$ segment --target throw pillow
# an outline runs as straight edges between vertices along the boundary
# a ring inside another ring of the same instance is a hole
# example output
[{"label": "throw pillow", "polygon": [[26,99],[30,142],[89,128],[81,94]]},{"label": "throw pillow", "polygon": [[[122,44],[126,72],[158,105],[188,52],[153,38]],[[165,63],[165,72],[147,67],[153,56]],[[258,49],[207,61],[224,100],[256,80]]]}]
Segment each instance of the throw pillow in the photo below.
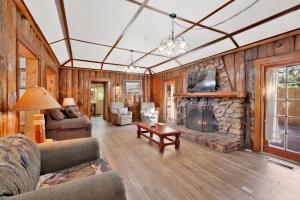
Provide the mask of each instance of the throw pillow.
[{"label": "throw pillow", "polygon": [[119,108],[118,111],[119,113],[124,115],[128,114],[128,108]]},{"label": "throw pillow", "polygon": [[81,115],[78,115],[78,112],[75,111],[74,107],[70,107],[72,106],[66,108],[67,117],[68,116],[70,118],[77,118]]},{"label": "throw pillow", "polygon": [[67,117],[59,110],[61,109],[52,109],[48,111],[50,112],[49,113],[52,119],[57,120],[61,120]]},{"label": "throw pillow", "polygon": [[77,116],[83,116],[83,115],[80,111],[78,107],[79,106],[72,106]]}]

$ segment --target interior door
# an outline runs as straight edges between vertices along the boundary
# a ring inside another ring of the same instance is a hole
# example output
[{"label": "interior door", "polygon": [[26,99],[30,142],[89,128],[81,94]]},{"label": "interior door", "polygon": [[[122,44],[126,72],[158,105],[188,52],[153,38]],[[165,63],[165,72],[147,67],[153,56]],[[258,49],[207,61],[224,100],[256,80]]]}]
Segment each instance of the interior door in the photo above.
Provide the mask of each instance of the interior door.
[{"label": "interior door", "polygon": [[288,66],[268,68],[265,75],[266,84],[265,117],[265,151],[289,158],[293,159],[294,157],[300,158],[300,65],[291,65],[293,66]]}]

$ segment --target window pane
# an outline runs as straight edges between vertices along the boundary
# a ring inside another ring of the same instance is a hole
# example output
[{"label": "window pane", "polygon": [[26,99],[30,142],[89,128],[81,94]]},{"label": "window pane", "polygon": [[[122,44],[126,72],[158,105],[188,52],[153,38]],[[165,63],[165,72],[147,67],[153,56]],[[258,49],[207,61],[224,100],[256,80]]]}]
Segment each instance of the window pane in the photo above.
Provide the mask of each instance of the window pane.
[{"label": "window pane", "polygon": [[296,83],[297,82],[293,83],[289,83],[288,86],[288,99],[299,99],[300,101],[300,82]]},{"label": "window pane", "polygon": [[288,67],[288,81],[289,83],[293,83],[297,82],[300,83],[300,65],[296,66],[294,66]]},{"label": "window pane", "polygon": [[285,118],[283,117],[275,117],[275,125],[274,127],[275,129],[272,134],[271,140],[269,140],[270,145],[273,146],[281,148],[284,148],[285,145],[284,144],[285,138],[284,140],[285,132]]},{"label": "window pane", "polygon": [[286,93],[286,84],[278,84],[277,89],[277,98],[280,99],[285,99]]},{"label": "window pane", "polygon": [[287,149],[290,150],[298,152],[300,152],[300,118],[288,118],[288,126],[287,133],[288,131],[287,138]]},{"label": "window pane", "polygon": [[286,69],[284,66],[283,68],[279,68],[277,71],[278,83],[285,83],[286,81]]},{"label": "window pane", "polygon": [[289,101],[287,102],[288,108],[288,116],[296,116],[300,117],[300,100],[291,100],[293,101]]},{"label": "window pane", "polygon": [[285,108],[286,110],[285,101],[283,101],[279,100],[278,102],[277,100],[277,115],[285,115],[286,113]]}]

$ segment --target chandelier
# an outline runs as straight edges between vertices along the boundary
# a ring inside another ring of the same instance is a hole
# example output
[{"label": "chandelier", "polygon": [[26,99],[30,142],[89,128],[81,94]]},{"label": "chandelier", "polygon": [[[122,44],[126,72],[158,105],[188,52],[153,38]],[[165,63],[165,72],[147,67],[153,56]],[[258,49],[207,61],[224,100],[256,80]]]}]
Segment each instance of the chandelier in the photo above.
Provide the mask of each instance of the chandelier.
[{"label": "chandelier", "polygon": [[160,52],[161,52],[168,56],[176,56],[185,53],[189,47],[187,43],[183,37],[182,36],[176,37],[174,35],[174,19],[176,18],[176,14],[173,13],[169,15],[172,20],[172,27],[171,34],[168,38],[164,38],[161,42],[158,48]]},{"label": "chandelier", "polygon": [[130,55],[130,59],[128,61],[128,65],[123,68],[124,72],[129,73],[138,73],[140,70],[140,68],[133,65],[133,50],[130,50],[131,54]]}]

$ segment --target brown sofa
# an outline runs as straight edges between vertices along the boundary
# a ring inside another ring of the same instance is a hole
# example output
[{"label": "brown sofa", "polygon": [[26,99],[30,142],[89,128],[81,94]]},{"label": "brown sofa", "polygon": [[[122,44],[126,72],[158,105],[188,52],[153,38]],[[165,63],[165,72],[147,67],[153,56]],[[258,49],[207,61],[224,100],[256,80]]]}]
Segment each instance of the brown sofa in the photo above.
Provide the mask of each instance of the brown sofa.
[{"label": "brown sofa", "polygon": [[[47,200],[66,200],[70,199],[75,200],[107,200],[109,199],[122,200],[126,199],[125,189],[121,178],[114,172],[109,172],[109,170],[102,170],[106,166],[100,162],[100,165],[93,165],[97,161],[101,161],[99,150],[99,142],[94,138],[86,138],[62,141],[37,145],[26,137],[20,134],[18,135],[12,135],[0,139],[0,199],[7,200],[38,200],[42,199]],[[61,177],[62,173],[66,175]]]},{"label": "brown sofa", "polygon": [[82,114],[79,116],[74,118],[70,118],[66,115],[65,118],[60,120],[56,120],[51,117],[50,114],[46,114],[45,117],[46,138],[48,139],[52,139],[58,141],[63,140],[74,139],[78,138],[91,137],[92,127],[92,123],[90,119],[86,116]]}]

